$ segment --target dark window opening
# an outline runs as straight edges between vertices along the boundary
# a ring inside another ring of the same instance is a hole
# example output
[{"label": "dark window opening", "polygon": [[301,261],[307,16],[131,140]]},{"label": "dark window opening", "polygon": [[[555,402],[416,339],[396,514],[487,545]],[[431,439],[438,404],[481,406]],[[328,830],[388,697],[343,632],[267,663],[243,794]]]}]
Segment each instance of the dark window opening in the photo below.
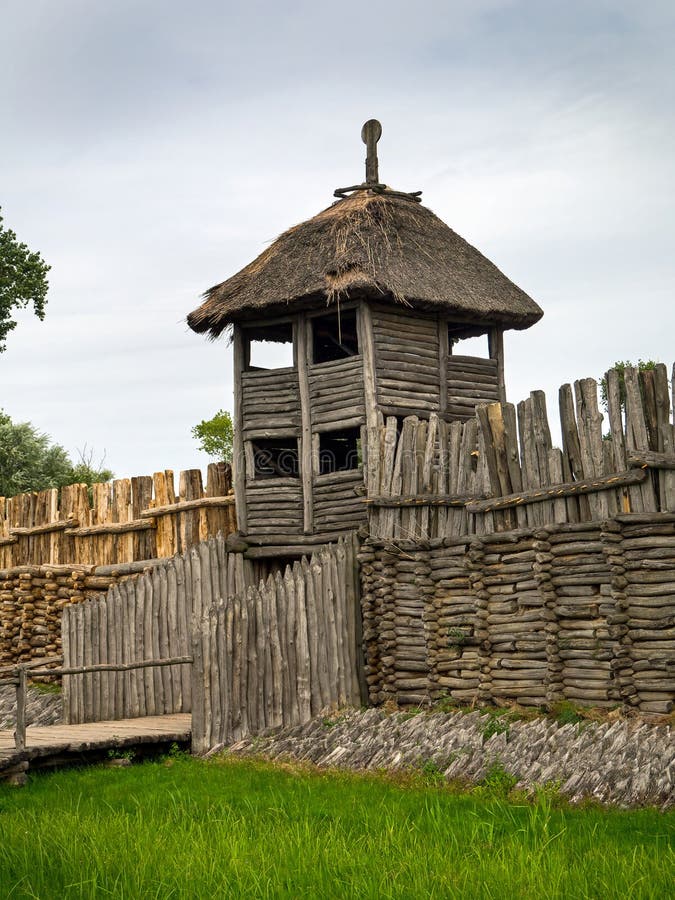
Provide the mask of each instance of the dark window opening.
[{"label": "dark window opening", "polygon": [[450,323],[448,327],[449,349],[452,355],[466,356],[489,359],[489,347],[488,338],[484,327]]},{"label": "dark window opening", "polygon": [[319,435],[319,471],[321,475],[332,473],[360,469],[362,461],[361,438],[361,431],[359,427],[324,433]]},{"label": "dark window opening", "polygon": [[244,329],[244,336],[247,342],[247,370],[265,370],[281,368],[290,368],[294,366],[293,343],[293,326],[291,322],[272,325],[261,325]]},{"label": "dark window opening", "polygon": [[270,478],[299,478],[299,455],[297,437],[252,440],[254,468],[254,475],[255,479]]},{"label": "dark window opening", "polygon": [[314,363],[322,363],[351,357],[357,355],[359,351],[358,344],[356,310],[352,309],[315,317],[311,319],[313,352],[312,357]]}]

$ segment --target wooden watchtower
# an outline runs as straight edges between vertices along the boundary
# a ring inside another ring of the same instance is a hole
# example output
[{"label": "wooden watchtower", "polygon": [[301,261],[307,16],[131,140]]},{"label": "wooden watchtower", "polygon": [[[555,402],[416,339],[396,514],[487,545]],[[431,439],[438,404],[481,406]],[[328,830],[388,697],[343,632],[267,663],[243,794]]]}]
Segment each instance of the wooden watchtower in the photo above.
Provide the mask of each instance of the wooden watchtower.
[{"label": "wooden watchtower", "polygon": [[[190,328],[216,337],[231,327],[234,353],[234,480],[239,530],[249,544],[272,547],[305,546],[326,541],[365,522],[364,460],[368,434],[384,416],[430,415],[433,411],[446,420],[470,418],[477,403],[505,400],[503,330],[528,328],[542,316],[542,309],[486,258],[420,203],[420,195],[394,191],[379,182],[376,147],[382,128],[373,119],[361,131],[368,148],[365,183],[336,191],[337,201],[311,219],[288,230],[246,268],[206,292],[203,304],[187,317]],[[265,367],[264,347],[287,345],[290,363],[282,368]],[[487,335],[485,356],[462,354],[461,341],[479,335]],[[263,347],[263,363],[251,355]]]}]

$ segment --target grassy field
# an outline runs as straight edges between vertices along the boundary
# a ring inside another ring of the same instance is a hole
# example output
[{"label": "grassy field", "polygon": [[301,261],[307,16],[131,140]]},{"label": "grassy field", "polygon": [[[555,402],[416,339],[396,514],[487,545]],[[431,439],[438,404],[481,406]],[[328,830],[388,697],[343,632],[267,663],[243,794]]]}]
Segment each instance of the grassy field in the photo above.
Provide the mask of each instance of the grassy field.
[{"label": "grassy field", "polygon": [[16,898],[130,898],[293,897],[425,898],[429,897],[512,898],[665,898],[671,896],[675,864],[672,836],[675,816],[648,809],[630,812],[564,807],[550,791],[533,802],[506,796],[510,783],[498,770],[476,791],[462,794],[440,785],[437,772],[425,770],[410,778],[392,779],[312,771],[260,762],[217,759],[205,762],[179,756],[125,768],[86,768],[33,777],[27,788],[0,787],[0,896]]}]

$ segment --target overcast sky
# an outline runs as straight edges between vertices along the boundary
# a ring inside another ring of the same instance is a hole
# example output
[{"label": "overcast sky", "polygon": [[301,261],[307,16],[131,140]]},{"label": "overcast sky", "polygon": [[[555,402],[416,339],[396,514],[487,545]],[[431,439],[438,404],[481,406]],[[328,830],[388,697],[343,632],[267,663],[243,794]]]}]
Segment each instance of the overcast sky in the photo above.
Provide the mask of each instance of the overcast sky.
[{"label": "overcast sky", "polygon": [[244,3],[129,0],[0,0],[0,203],[5,224],[52,266],[46,320],[24,313],[0,360],[0,406],[17,421],[30,421],[75,455],[86,445],[120,477],[206,465],[189,432],[194,423],[232,405],[231,352],[224,341],[211,343],[187,330],[184,320],[208,287],[230,276],[260,253],[279,233],[330,204],[334,189],[364,178],[361,124],[372,116],[384,124],[379,149],[381,179],[401,190],[423,190],[423,202],[541,304],[545,318],[529,331],[506,334],[507,390],[513,402],[542,387],[555,413],[559,383],[601,373],[617,359],[653,358],[672,364],[675,327],[675,122],[675,3],[614,0],[486,0]]}]

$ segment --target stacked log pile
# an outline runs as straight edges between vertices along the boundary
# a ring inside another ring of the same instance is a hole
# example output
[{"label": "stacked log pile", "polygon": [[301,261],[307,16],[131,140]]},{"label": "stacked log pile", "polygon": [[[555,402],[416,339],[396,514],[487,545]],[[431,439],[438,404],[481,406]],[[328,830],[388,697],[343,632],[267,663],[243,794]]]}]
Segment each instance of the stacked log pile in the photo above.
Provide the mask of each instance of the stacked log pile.
[{"label": "stacked log pile", "polygon": [[0,666],[47,656],[59,655],[61,651],[61,636],[60,621],[62,608],[69,603],[82,601],[88,595],[92,596],[100,591],[102,584],[109,586],[113,578],[93,575],[93,567],[72,567],[25,566],[7,570],[0,570]]},{"label": "stacked log pile", "polygon": [[481,553],[474,543],[470,548],[466,540],[459,541],[445,540],[431,552],[430,567],[434,588],[429,615],[436,623],[429,646],[430,676],[430,689],[438,696],[448,692],[458,700],[466,702],[477,699],[481,677],[482,653],[480,645],[484,637],[484,618],[479,616],[484,606],[482,599],[478,597],[477,582],[472,579],[476,571],[473,567],[479,560]]},{"label": "stacked log pile", "polygon": [[671,712],[675,693],[675,514],[658,516],[620,517],[622,523],[620,549],[624,570],[624,577],[621,581],[621,609],[624,619],[625,642],[632,664],[632,679],[635,696],[630,700],[642,710],[659,713]]},{"label": "stacked log pile", "polygon": [[500,534],[484,540],[480,572],[482,588],[486,595],[484,670],[480,694],[486,699],[517,701],[525,705],[542,706],[547,700],[547,676],[549,668],[547,621],[550,614],[546,593],[541,591],[534,568],[542,553],[541,542],[531,534],[515,532],[510,535],[510,540],[500,540]]},{"label": "stacked log pile", "polygon": [[560,663],[556,674],[560,676],[552,696],[600,707],[616,705],[622,698],[614,677],[622,657],[619,652],[620,632],[616,626],[616,608],[607,556],[611,554],[614,532],[598,523],[594,528],[586,524],[566,527],[557,532],[550,528],[546,542],[550,549],[546,567],[556,599],[557,656]]},{"label": "stacked log pile", "polygon": [[675,691],[675,514],[622,515],[599,522],[568,524],[443,540],[384,542],[371,538],[360,548],[367,678],[372,702],[426,703],[447,694],[460,701],[517,701],[523,705],[550,706],[562,700],[593,707],[636,706],[643,712],[666,713],[672,710]]}]

